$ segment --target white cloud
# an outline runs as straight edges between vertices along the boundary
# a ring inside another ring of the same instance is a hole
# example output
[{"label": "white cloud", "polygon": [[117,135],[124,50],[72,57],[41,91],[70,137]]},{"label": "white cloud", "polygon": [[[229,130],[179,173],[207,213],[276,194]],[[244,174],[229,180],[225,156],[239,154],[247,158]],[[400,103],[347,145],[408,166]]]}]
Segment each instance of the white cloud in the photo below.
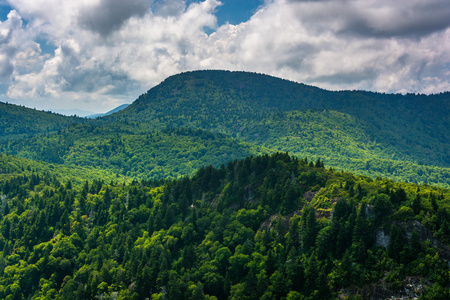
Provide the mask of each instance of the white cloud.
[{"label": "white cloud", "polygon": [[[373,1],[272,1],[245,23],[237,26],[224,26],[211,36],[216,53],[211,54],[217,60],[209,60],[210,67],[218,61],[226,61],[239,68],[271,74],[332,89],[365,89],[392,92],[402,91],[421,92],[439,92],[450,89],[448,69],[450,63],[449,20],[444,18],[438,10],[449,11],[450,5],[445,1],[430,1],[429,8],[421,1],[400,1],[390,5],[387,1],[377,1],[377,7]],[[422,27],[415,31],[417,26],[405,26],[420,20]],[[366,28],[362,31],[358,24],[365,24]],[[427,18],[421,15],[421,11],[426,11]],[[436,12],[436,19],[432,20],[432,14]],[[427,19],[433,26],[427,26]],[[422,28],[431,29],[426,33]],[[442,24],[433,28],[434,24]]]},{"label": "white cloud", "polygon": [[22,25],[21,20],[16,11],[11,11],[8,15],[6,21],[0,23],[0,78],[5,81],[11,75],[14,70],[13,59],[16,54],[18,50],[18,42],[16,38],[16,32],[21,30]]},{"label": "white cloud", "polygon": [[[268,1],[246,22],[236,25],[225,24],[217,29],[215,13],[221,3],[216,0],[207,0],[187,5],[183,0],[152,1],[148,0],[121,1],[117,0],[8,0],[14,10],[0,26],[0,79],[8,84],[7,101],[25,102],[31,106],[47,108],[52,105],[66,108],[81,107],[90,110],[106,110],[122,102],[130,102],[141,93],[171,75],[182,71],[206,68],[240,70],[260,72],[332,89],[365,89],[392,92],[438,92],[450,90],[450,18],[450,5],[447,0],[428,0],[391,1],[358,0],[312,1],[278,0]],[[44,53],[35,41],[42,37],[57,48],[53,53]],[[205,32],[206,26],[217,30],[209,36]]]}]

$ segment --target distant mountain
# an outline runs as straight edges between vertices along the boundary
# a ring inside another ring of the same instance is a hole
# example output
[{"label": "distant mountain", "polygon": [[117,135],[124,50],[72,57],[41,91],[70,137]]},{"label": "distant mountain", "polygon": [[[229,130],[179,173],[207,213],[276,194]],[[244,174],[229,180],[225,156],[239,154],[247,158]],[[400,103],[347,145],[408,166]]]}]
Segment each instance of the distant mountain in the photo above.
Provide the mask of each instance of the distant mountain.
[{"label": "distant mountain", "polygon": [[[104,119],[111,122],[121,121],[145,123],[148,128],[155,129],[186,127],[224,133],[245,141],[277,150],[288,151],[301,157],[322,158],[331,166],[375,177],[384,175],[399,180],[406,180],[424,182],[450,182],[450,92],[433,95],[395,94],[384,94],[360,91],[349,91],[333,92],[265,75],[243,72],[215,71],[195,71],[180,74],[170,77],[138,98],[134,103],[123,110]],[[435,167],[443,168],[436,172]]]},{"label": "distant mountain", "polygon": [[123,109],[124,109],[130,105],[131,104],[123,104],[105,113],[94,114],[88,115],[86,117],[91,119],[95,119],[96,118],[105,116],[110,115]]},{"label": "distant mountain", "polygon": [[72,116],[87,117],[90,115],[94,114],[93,112],[89,111],[82,110],[78,109],[58,109],[53,111],[58,114],[62,114],[66,116]]}]

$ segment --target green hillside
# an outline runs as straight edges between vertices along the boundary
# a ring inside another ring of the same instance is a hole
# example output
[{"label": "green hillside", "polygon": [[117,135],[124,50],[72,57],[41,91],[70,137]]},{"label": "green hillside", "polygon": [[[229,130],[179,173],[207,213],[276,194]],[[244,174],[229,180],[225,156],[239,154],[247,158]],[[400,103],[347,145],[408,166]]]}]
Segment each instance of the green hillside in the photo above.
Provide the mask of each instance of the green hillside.
[{"label": "green hillside", "polygon": [[105,170],[115,174],[119,177],[123,175],[137,179],[152,179],[175,178],[185,175],[191,175],[203,166],[212,165],[217,167],[224,163],[251,155],[270,152],[269,150],[230,138],[222,134],[215,134],[201,130],[183,129],[168,129],[160,131],[152,131],[142,130],[139,124],[110,123],[106,125],[93,125],[83,124],[73,125],[61,130],[57,134],[53,134],[12,141],[0,148],[0,151],[34,160],[38,160],[66,166],[77,166],[88,167]]},{"label": "green hillside", "polygon": [[288,152],[300,158],[321,159],[330,167],[376,178],[380,176],[402,181],[450,187],[450,92],[433,95],[397,95],[355,91],[333,92],[261,74],[221,71],[195,71],[172,76],[140,97],[127,108],[109,116],[93,120],[71,118],[12,105],[1,104],[0,152],[36,160],[67,165],[88,166],[107,170],[114,173],[143,179],[172,178],[192,174],[202,166],[211,164],[217,166],[230,160],[247,156],[278,151]]},{"label": "green hillside", "polygon": [[450,258],[450,190],[370,178],[326,169],[321,161],[311,162],[280,153],[231,162],[219,168],[205,167],[192,176],[164,182],[144,181],[125,185],[94,180],[77,187],[61,182],[51,173],[35,173],[0,181],[0,299],[303,299],[377,299],[394,298],[447,299],[450,295],[450,272],[448,262]]},{"label": "green hillside", "polygon": [[197,71],[172,76],[140,97],[129,107],[103,120],[107,122],[125,120],[145,123],[148,128],[153,129],[184,127],[209,130],[226,134],[245,141],[277,150],[288,151],[302,157],[324,158],[330,166],[372,176],[384,175],[394,179],[450,186],[450,121],[450,92],[434,95],[394,95],[355,91],[333,92],[264,75],[241,72],[215,71]]},{"label": "green hillside", "polygon": [[58,164],[46,163],[8,155],[0,153],[0,182],[4,182],[12,178],[19,176],[31,177],[37,174],[51,174],[52,180],[57,178],[57,180],[66,183],[69,181],[75,186],[81,186],[87,180],[91,181],[96,180],[103,180],[107,182],[115,181],[124,182],[130,182],[133,180],[128,177],[122,176],[117,176],[117,174],[101,169],[90,167],[65,166]]},{"label": "green hillside", "polygon": [[[383,143],[372,139],[367,134],[367,126],[359,120],[347,114],[334,111],[311,111],[296,111],[280,113],[248,126],[245,133],[253,143],[281,151],[287,151],[299,157],[307,157],[315,160],[319,158],[325,161],[331,166],[343,170],[350,170],[358,174],[374,177],[388,177],[395,180],[419,183],[435,184],[450,188],[450,168],[435,166],[424,163],[418,163],[399,153],[394,146],[384,147]],[[432,151],[424,151],[432,157]]]},{"label": "green hillside", "polygon": [[43,133],[53,132],[65,127],[73,123],[77,123],[84,122],[84,119],[73,116],[69,117],[50,112],[40,111],[12,104],[0,102],[0,140],[4,140],[6,138],[14,138],[21,137],[25,135],[31,135]]}]

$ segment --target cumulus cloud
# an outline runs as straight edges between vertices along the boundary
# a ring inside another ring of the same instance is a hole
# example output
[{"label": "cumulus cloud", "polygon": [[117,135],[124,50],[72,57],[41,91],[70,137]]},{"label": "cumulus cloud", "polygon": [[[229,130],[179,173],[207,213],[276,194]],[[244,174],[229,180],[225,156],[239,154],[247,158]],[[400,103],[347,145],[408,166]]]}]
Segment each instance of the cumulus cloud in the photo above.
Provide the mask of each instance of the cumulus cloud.
[{"label": "cumulus cloud", "polygon": [[181,14],[185,11],[186,7],[186,3],[184,1],[176,0],[165,0],[153,3],[152,8],[155,13],[155,14],[168,17],[169,16],[176,16]]},{"label": "cumulus cloud", "polygon": [[[216,14],[221,3],[216,0],[193,1],[173,0],[76,0],[8,0],[14,9],[0,27],[0,79],[8,85],[7,100],[34,101],[31,106],[46,106],[83,107],[87,109],[105,110],[124,102],[130,102],[143,92],[169,76],[182,71],[197,69],[225,69],[261,72],[330,89],[363,89],[390,92],[420,92],[429,93],[450,90],[450,18],[450,5],[447,0],[411,0],[407,1],[369,0],[267,0],[248,21],[235,25],[227,24],[217,27]],[[41,51],[38,40],[42,37],[57,50],[50,52]],[[204,28],[214,29],[214,33],[207,35]]]},{"label": "cumulus cloud", "polygon": [[8,15],[6,21],[0,23],[0,76],[3,80],[7,80],[13,71],[13,62],[12,60],[18,50],[17,42],[14,35],[14,31],[20,31],[22,24],[21,20],[16,11],[11,11]]},{"label": "cumulus cloud", "polygon": [[[242,68],[246,68],[332,89],[365,89],[389,92],[420,92],[431,91],[438,92],[450,89],[448,66],[450,61],[448,54],[450,48],[449,41],[449,21],[436,11],[449,9],[450,5],[445,1],[431,0],[428,7],[424,1],[403,1],[390,5],[385,1],[348,1],[344,0],[330,1],[289,1],[277,0],[269,3],[259,11],[247,23],[236,26],[224,26],[211,36],[216,52],[212,56]],[[404,25],[420,21],[423,29],[415,31],[413,26]],[[421,16],[422,11],[429,11],[428,17]],[[362,30],[360,24],[364,24],[371,30]],[[432,21],[431,12],[436,12],[436,18]],[[442,24],[437,27],[432,24]]]}]

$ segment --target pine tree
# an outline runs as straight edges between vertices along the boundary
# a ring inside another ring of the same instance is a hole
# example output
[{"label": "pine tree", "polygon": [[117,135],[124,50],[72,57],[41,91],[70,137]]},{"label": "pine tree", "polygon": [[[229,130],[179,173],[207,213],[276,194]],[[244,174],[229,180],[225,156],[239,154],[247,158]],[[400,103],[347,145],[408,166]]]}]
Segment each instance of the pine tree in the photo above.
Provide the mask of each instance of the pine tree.
[{"label": "pine tree", "polygon": [[307,251],[315,245],[316,236],[318,231],[318,227],[316,219],[314,206],[307,205],[302,209],[301,222],[302,241],[303,251]]}]

